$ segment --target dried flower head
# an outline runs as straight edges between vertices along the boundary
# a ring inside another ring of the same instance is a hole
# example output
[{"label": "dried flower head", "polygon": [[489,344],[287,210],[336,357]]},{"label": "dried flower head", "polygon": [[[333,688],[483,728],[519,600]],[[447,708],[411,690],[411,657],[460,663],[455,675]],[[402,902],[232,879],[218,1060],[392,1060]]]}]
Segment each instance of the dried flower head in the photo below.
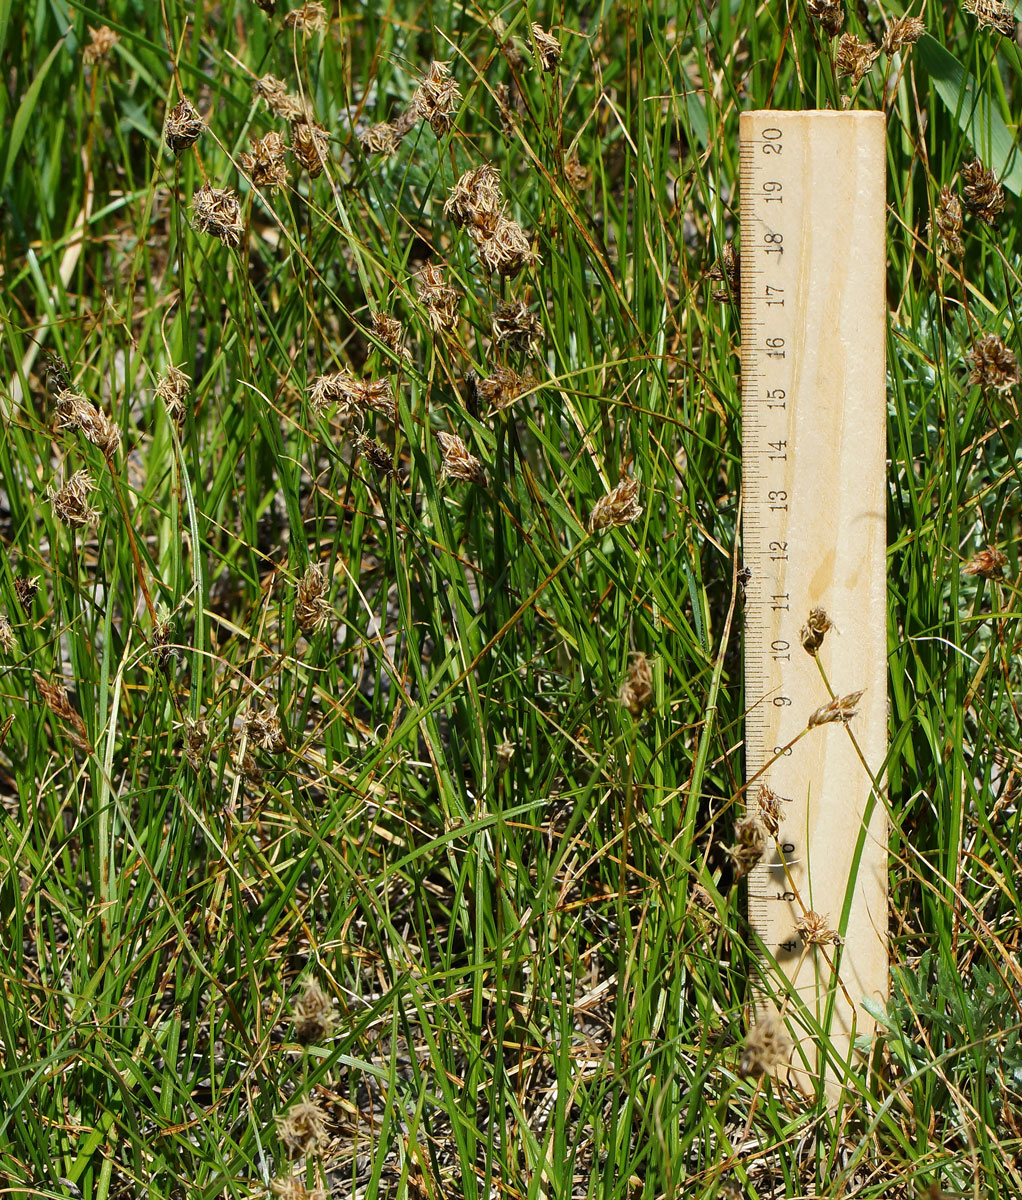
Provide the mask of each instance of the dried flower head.
[{"label": "dried flower head", "polygon": [[498,301],[492,317],[493,338],[495,346],[502,347],[522,353],[528,353],[536,342],[543,337],[542,325],[538,319],[521,300]]},{"label": "dried flower head", "polygon": [[510,764],[513,758],[516,747],[516,743],[507,738],[505,730],[505,736],[503,741],[497,745],[495,752],[496,758],[497,773],[503,773]]},{"label": "dried flower head", "polygon": [[477,391],[479,399],[500,411],[505,410],[515,403],[522,394],[534,386],[534,379],[523,377],[510,368],[503,366],[496,366],[488,378],[478,380]]},{"label": "dried flower head", "polygon": [[427,120],[436,136],[442,138],[449,130],[462,98],[456,82],[450,76],[450,68],[446,62],[433,61],[420,82],[411,102],[411,110],[419,117]]},{"label": "dried flower head", "polygon": [[337,1017],[331,1000],[315,978],[309,976],[303,982],[303,990],[292,1006],[292,1014],[297,1040],[304,1044],[321,1043],[333,1035],[337,1026]]},{"label": "dried flower head", "polygon": [[783,813],[781,805],[781,797],[766,785],[762,785],[759,790],[758,801],[758,815],[760,820],[769,836],[776,838],[779,833],[780,823]]},{"label": "dried flower head", "polygon": [[67,736],[73,745],[87,753],[91,753],[93,748],[88,738],[85,723],[80,715],[71,704],[63,680],[51,683],[37,673],[32,674],[39,695],[48,709],[61,723]]},{"label": "dried flower head", "polygon": [[310,565],[296,586],[295,616],[301,630],[308,634],[318,631],[326,626],[332,613],[331,606],[325,597],[326,582],[320,569],[314,565]]},{"label": "dried flower head", "polygon": [[1004,568],[1008,561],[1007,555],[993,547],[989,547],[981,551],[963,567],[963,572],[969,576],[980,577],[988,579],[1002,578],[1004,574]]},{"label": "dried flower head", "polygon": [[178,155],[195,143],[206,127],[198,112],[187,98],[183,98],[167,114],[164,132],[165,142],[171,150]]},{"label": "dried flower head", "polygon": [[365,435],[361,435],[356,442],[356,448],[367,460],[377,473],[385,477],[393,476],[395,472],[391,452],[380,442]]},{"label": "dried flower head", "polygon": [[300,164],[309,174],[311,178],[316,178],[322,173],[328,157],[329,145],[329,136],[326,128],[317,122],[302,119],[291,121],[291,148],[293,154]]},{"label": "dried flower head", "polygon": [[324,414],[330,406],[336,404],[343,419],[347,419],[354,415],[362,415],[364,408],[359,382],[349,370],[344,369],[337,372],[328,373],[314,378],[308,388],[309,402],[313,410],[320,414]]},{"label": "dried flower head", "polygon": [[372,330],[375,337],[401,359],[410,362],[412,357],[410,352],[403,342],[404,331],[401,323],[398,319],[378,311],[372,314]]},{"label": "dried flower head", "polygon": [[610,527],[627,525],[637,520],[644,510],[637,502],[639,484],[636,479],[629,477],[620,481],[609,493],[598,500],[592,510],[589,522],[590,531],[595,533]]},{"label": "dried flower head", "polygon": [[562,51],[561,43],[551,33],[544,31],[539,24],[533,22],[531,29],[536,55],[544,71],[548,73],[555,72],[561,59]]},{"label": "dried flower head", "polygon": [[970,385],[1006,392],[1019,383],[1020,377],[1018,361],[1013,351],[1007,347],[1001,338],[995,334],[987,334],[977,339],[967,357],[972,369],[969,378]]},{"label": "dried flower head", "polygon": [[980,27],[992,28],[1006,37],[1014,37],[1016,32],[1016,22],[1013,8],[1002,0],[963,0],[962,6],[965,11],[975,16]]},{"label": "dried flower head", "polygon": [[14,589],[19,602],[26,611],[30,609],[38,592],[40,576],[17,576],[14,581]]},{"label": "dried flower head", "polygon": [[823,607],[815,607],[811,611],[805,624],[800,631],[800,639],[803,647],[810,655],[815,655],[822,645],[827,632],[834,627]]},{"label": "dried flower head", "polygon": [[47,388],[54,392],[58,393],[62,390],[70,390],[72,386],[69,367],[65,360],[55,353],[46,353],[42,359],[40,373]]},{"label": "dried flower head", "polygon": [[871,68],[879,53],[879,48],[870,42],[863,42],[850,33],[845,33],[840,38],[834,60],[837,77],[849,76],[854,86],[858,85]]},{"label": "dried flower head", "polygon": [[291,1106],[286,1113],[276,1118],[278,1135],[286,1150],[292,1155],[311,1155],[325,1150],[329,1142],[326,1114],[315,1102],[305,1099]]},{"label": "dried flower head", "polygon": [[329,1200],[329,1192],[325,1189],[318,1187],[310,1189],[297,1177],[281,1176],[270,1181],[269,1188],[272,1195],[280,1197],[284,1200]]},{"label": "dried flower head", "polygon": [[826,945],[831,944],[840,945],[840,938],[836,931],[828,927],[827,918],[817,912],[810,910],[804,913],[795,923],[795,930],[806,946]]},{"label": "dried flower head", "polygon": [[962,203],[969,212],[988,225],[995,226],[999,215],[1004,210],[1005,194],[993,171],[985,167],[978,157],[970,162],[962,164],[960,172],[963,185],[962,194]]},{"label": "dried flower head", "polygon": [[504,278],[514,278],[528,265],[539,261],[539,254],[532,249],[531,241],[519,223],[501,214],[497,218],[492,230],[488,234],[483,228],[474,226],[470,230],[480,260],[488,270],[496,272]]},{"label": "dried flower head", "polygon": [[150,641],[150,655],[158,668],[165,669],[170,659],[170,636],[172,629],[171,621],[167,618],[158,620],[154,626]]},{"label": "dried flower head", "polygon": [[87,497],[95,490],[97,485],[85,470],[79,470],[73,474],[66,484],[58,490],[48,484],[46,494],[58,519],[72,528],[81,528],[95,523],[100,517],[99,511],[90,505]]},{"label": "dried flower head", "polygon": [[101,62],[106,62],[111,51],[120,39],[120,35],[105,25],[95,29],[90,26],[88,30],[90,37],[90,42],[83,52],[83,62],[91,66]]},{"label": "dried flower head", "polygon": [[592,179],[592,172],[582,164],[578,155],[577,148],[572,148],[564,157],[564,172],[566,180],[571,188],[577,192],[583,192],[590,186]]},{"label": "dried flower head", "polygon": [[444,207],[444,215],[450,218],[457,228],[470,228],[484,231],[483,236],[488,238],[493,232],[501,213],[500,173],[490,164],[483,164],[463,174],[451,189]]},{"label": "dried flower head", "polygon": [[249,742],[271,754],[280,754],[286,752],[287,744],[279,719],[275,713],[261,710],[251,710],[246,714],[245,726]]},{"label": "dried flower head", "polygon": [[926,31],[926,26],[919,17],[907,16],[892,21],[886,30],[882,42],[882,51],[889,56],[906,46],[916,44]]},{"label": "dried flower head", "polygon": [[283,21],[284,27],[305,35],[325,30],[327,22],[327,12],[322,3],[306,3],[284,14]]},{"label": "dried flower head", "polygon": [[193,195],[193,216],[195,227],[201,232],[217,238],[225,245],[237,247],[244,228],[240,220],[240,206],[236,194],[230,189],[220,189],[212,187],[207,180]]},{"label": "dried flower head", "polygon": [[368,154],[393,154],[398,150],[404,135],[395,123],[387,122],[379,122],[359,131],[357,137],[362,149]]},{"label": "dried flower head", "polygon": [[274,115],[284,120],[291,121],[312,120],[311,104],[289,93],[284,82],[270,73],[254,81],[253,89],[266,103]]},{"label": "dried flower head", "polygon": [[193,718],[185,715],[184,722],[184,739],[185,755],[190,767],[200,774],[206,763],[209,751],[209,735],[208,722],[203,718]]},{"label": "dried flower head", "polygon": [[952,253],[959,257],[965,252],[961,236],[963,224],[962,207],[958,197],[949,186],[944,185],[941,189],[931,224],[931,230],[936,232],[944,253]]},{"label": "dried flower head", "polygon": [[793,1047],[793,1043],[779,1015],[769,1011],[747,1033],[738,1067],[738,1073],[741,1078],[760,1077],[787,1065]]},{"label": "dried flower head", "polygon": [[709,274],[711,281],[721,285],[711,293],[713,300],[719,303],[738,303],[740,295],[740,258],[729,238],[723,243],[720,261],[711,266]]},{"label": "dried flower head", "polygon": [[12,625],[6,614],[0,613],[0,649],[8,653],[15,649],[16,641]]},{"label": "dried flower head", "polygon": [[860,690],[842,697],[835,698],[820,706],[810,717],[806,726],[810,729],[823,724],[838,722],[847,724],[856,714],[856,706],[864,693]]},{"label": "dried flower head", "polygon": [[767,830],[758,816],[748,816],[735,825],[736,842],[734,846],[725,848],[725,852],[734,864],[737,879],[744,877],[761,859],[767,844]]},{"label": "dried flower head", "polygon": [[814,21],[821,25],[830,37],[834,37],[839,34],[845,19],[844,5],[839,0],[806,0],[806,8],[809,15]]},{"label": "dried flower head", "polygon": [[188,376],[173,364],[166,374],[158,380],[155,393],[164,403],[168,416],[178,427],[183,423],[186,413],[185,402],[189,394],[191,385]]},{"label": "dried flower head", "polygon": [[632,717],[638,719],[653,700],[653,678],[651,665],[646,655],[640,651],[632,655],[626,677],[619,690],[618,698],[620,703],[629,710]]},{"label": "dried flower head", "polygon": [[457,435],[437,430],[435,435],[442,454],[442,479],[447,479],[471,482],[483,486],[487,482],[481,461],[469,452],[463,440]]},{"label": "dried flower head", "polygon": [[120,429],[89,401],[83,396],[70,390],[63,390],[58,393],[55,410],[57,428],[78,430],[92,443],[100,448],[108,459],[112,458],[120,446],[121,438]]},{"label": "dried flower head", "polygon": [[417,273],[416,280],[418,294],[429,316],[432,329],[436,332],[449,332],[454,329],[457,319],[460,300],[460,294],[445,283],[443,269],[429,262]]},{"label": "dried flower head", "polygon": [[286,185],[288,178],[285,160],[285,144],[281,134],[275,130],[267,133],[264,137],[251,140],[251,152],[241,154],[239,159],[241,168],[249,177],[254,186],[272,191]]}]

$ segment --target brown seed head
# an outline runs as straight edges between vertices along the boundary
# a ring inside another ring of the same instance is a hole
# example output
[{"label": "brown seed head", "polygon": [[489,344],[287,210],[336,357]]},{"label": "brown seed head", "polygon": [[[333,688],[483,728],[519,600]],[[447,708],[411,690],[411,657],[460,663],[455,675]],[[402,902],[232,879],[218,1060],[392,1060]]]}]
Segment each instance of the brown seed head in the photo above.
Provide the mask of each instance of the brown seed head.
[{"label": "brown seed head", "polygon": [[992,226],[996,225],[999,214],[1004,210],[1005,194],[993,171],[985,167],[978,157],[968,163],[963,163],[960,172],[963,185],[962,202],[965,208],[972,214],[988,225]]},{"label": "brown seed head", "polygon": [[284,753],[288,747],[280,721],[275,713],[259,710],[250,710],[246,715],[245,724],[249,742],[268,753],[275,754]]},{"label": "brown seed head", "polygon": [[364,407],[359,381],[347,368],[338,372],[334,372],[316,377],[308,387],[309,403],[313,410],[320,414],[324,414],[330,406],[336,404],[342,419],[363,415]]},{"label": "brown seed head", "polygon": [[471,482],[481,486],[485,486],[486,478],[481,461],[469,452],[463,440],[457,435],[440,431],[435,433],[442,455],[442,479],[446,479]]},{"label": "brown seed head", "polygon": [[504,278],[514,278],[528,265],[539,261],[540,256],[532,249],[530,240],[519,223],[503,215],[499,215],[489,235],[479,227],[470,227],[470,233],[475,243],[479,259],[488,270],[496,272]]},{"label": "brown seed head", "polygon": [[72,386],[69,366],[59,355],[52,353],[47,353],[42,360],[40,373],[47,388],[55,392],[63,390],[70,390]]},{"label": "brown seed head", "polygon": [[483,236],[489,237],[493,232],[501,213],[500,175],[496,168],[489,164],[484,164],[463,174],[451,189],[444,207],[444,214],[451,219],[457,228],[469,227],[483,232]]},{"label": "brown seed head", "polygon": [[836,945],[840,944],[840,938],[836,931],[828,927],[827,918],[810,909],[795,922],[795,930],[806,946],[811,946],[832,944]]},{"label": "brown seed head", "polygon": [[233,190],[213,188],[207,180],[193,195],[193,219],[195,227],[201,232],[219,239],[224,245],[238,247],[244,228],[240,220],[240,204]]},{"label": "brown seed head", "polygon": [[734,865],[737,879],[743,878],[760,860],[767,846],[767,830],[758,816],[748,816],[735,825],[736,844],[724,849]]},{"label": "brown seed head", "polygon": [[63,680],[51,683],[37,673],[32,674],[39,695],[50,712],[61,722],[66,734],[73,745],[87,753],[91,753],[93,749],[89,741],[85,724],[80,715],[71,704]]},{"label": "brown seed head", "polygon": [[581,163],[578,155],[577,148],[572,148],[564,157],[564,169],[565,177],[570,187],[577,192],[582,192],[588,189],[592,180],[592,172]]},{"label": "brown seed head", "polygon": [[191,385],[188,376],[173,364],[166,374],[158,380],[155,393],[165,404],[168,416],[178,427],[183,423],[186,413],[185,402],[190,392]]},{"label": "brown seed head", "polygon": [[1013,351],[1007,347],[1001,338],[995,334],[988,334],[977,339],[967,357],[972,369],[969,378],[970,385],[1001,391],[1008,391],[1019,383],[1020,375],[1018,361]]},{"label": "brown seed head", "polygon": [[239,160],[241,168],[249,177],[254,186],[272,191],[286,185],[288,178],[285,160],[285,144],[281,134],[274,130],[251,142],[251,152],[241,154]]},{"label": "brown seed head", "polygon": [[329,1139],[326,1114],[315,1102],[305,1099],[291,1106],[286,1113],[276,1118],[278,1134],[283,1145],[292,1156],[316,1154],[326,1149]]},{"label": "brown seed head", "polygon": [[120,429],[89,401],[84,397],[70,390],[62,390],[57,397],[55,412],[57,428],[80,430],[87,440],[99,447],[107,459],[112,459],[121,444]]},{"label": "brown seed head", "polygon": [[851,78],[853,86],[858,85],[868,72],[879,53],[879,48],[870,42],[862,42],[851,33],[845,33],[840,38],[834,60],[836,73],[839,77],[847,76]]},{"label": "brown seed head", "polygon": [[164,670],[170,660],[170,637],[172,630],[171,620],[164,618],[158,620],[154,626],[150,641],[150,655],[157,667]]},{"label": "brown seed head", "polygon": [[1006,37],[1016,37],[1016,22],[1013,9],[1001,0],[963,0],[962,6],[965,11],[975,16],[980,27],[992,28]]},{"label": "brown seed head", "polygon": [[309,121],[313,119],[311,107],[307,102],[289,93],[284,82],[270,73],[254,81],[253,89],[266,103],[275,116],[288,121]]},{"label": "brown seed head", "polygon": [[306,3],[284,14],[283,21],[284,27],[305,35],[325,30],[327,23],[327,12],[322,3]]},{"label": "brown seed head", "polygon": [[417,274],[416,279],[417,291],[429,316],[432,329],[436,332],[452,332],[457,322],[460,294],[454,289],[445,284],[443,269],[429,262]]},{"label": "brown seed head", "polygon": [[79,470],[73,474],[66,484],[58,490],[48,484],[46,494],[58,519],[72,528],[82,528],[95,523],[99,518],[100,512],[89,504],[88,497],[96,488],[96,484],[85,470]]},{"label": "brown seed head", "polygon": [[1008,561],[1007,555],[993,547],[987,547],[962,567],[965,574],[989,579],[1002,578],[1004,574],[1004,568]]},{"label": "brown seed head", "polygon": [[307,634],[314,633],[327,625],[332,614],[331,606],[325,597],[326,582],[319,568],[314,565],[310,565],[296,586],[295,616],[301,630]]},{"label": "brown seed head", "polygon": [[446,62],[434,61],[420,82],[411,102],[411,109],[419,117],[427,120],[437,137],[443,137],[449,130],[462,98],[456,82],[450,76],[450,68]]},{"label": "brown seed head", "polygon": [[180,154],[195,143],[206,127],[198,112],[187,98],[182,98],[178,104],[171,109],[167,115],[164,132],[164,137],[167,145],[176,154]]},{"label": "brown seed head", "polygon": [[722,285],[711,293],[713,300],[719,303],[738,303],[740,296],[740,258],[734,247],[733,242],[729,239],[723,244],[719,263],[715,263],[711,266],[709,274],[711,281]]},{"label": "brown seed head", "polygon": [[492,371],[489,377],[478,381],[477,388],[479,399],[502,412],[515,403],[522,393],[534,386],[534,379],[524,378],[510,368],[503,366],[497,366]]},{"label": "brown seed head", "polygon": [[398,319],[378,311],[372,314],[372,328],[374,336],[400,358],[409,362],[413,356],[403,342],[404,331],[401,323]]},{"label": "brown seed head", "polygon": [[17,576],[14,581],[14,589],[20,604],[26,611],[30,610],[39,588],[39,576]]},{"label": "brown seed head", "polygon": [[361,435],[356,442],[356,446],[359,451],[379,474],[385,477],[389,477],[395,474],[391,452],[380,442],[365,435]]},{"label": "brown seed head", "polygon": [[493,338],[495,346],[502,347],[522,353],[528,353],[536,342],[543,337],[542,325],[538,319],[521,300],[498,301],[492,317]]},{"label": "brown seed head", "polygon": [[812,19],[823,27],[828,36],[833,37],[837,36],[840,32],[845,19],[844,5],[839,0],[806,0],[806,9]]},{"label": "brown seed head", "polygon": [[885,54],[890,55],[907,46],[916,44],[926,31],[925,23],[918,17],[907,16],[892,21],[885,32],[882,42],[882,49]]},{"label": "brown seed head", "polygon": [[638,480],[628,477],[623,479],[606,495],[600,498],[593,507],[589,521],[590,532],[596,533],[610,527],[627,525],[637,520],[644,510],[637,502],[639,485]]},{"label": "brown seed head", "polygon": [[864,693],[860,690],[842,697],[835,698],[820,706],[809,718],[807,727],[811,729],[817,726],[829,723],[838,722],[847,724],[856,714],[856,706]]},{"label": "brown seed head", "polygon": [[806,623],[800,630],[800,639],[803,647],[810,655],[815,655],[822,646],[826,633],[834,627],[823,607],[815,607],[810,613]]},{"label": "brown seed head", "polygon": [[962,207],[957,195],[945,184],[941,189],[931,224],[931,230],[936,232],[944,253],[952,253],[959,257],[965,252],[961,236],[963,224]]},{"label": "brown seed head", "polygon": [[336,1030],[337,1018],[331,1000],[314,977],[308,977],[303,982],[303,992],[295,1001],[292,1007],[292,1014],[297,1040],[304,1044],[321,1043],[330,1038]]},{"label": "brown seed head", "polygon": [[95,29],[90,26],[88,30],[90,37],[90,43],[83,52],[83,62],[91,66],[101,62],[106,62],[111,51],[120,39],[120,35],[105,25]]},{"label": "brown seed head", "polygon": [[773,1013],[767,1013],[751,1028],[746,1036],[738,1068],[740,1078],[760,1077],[779,1068],[786,1066],[793,1048],[793,1044],[781,1018]]},{"label": "brown seed head", "polygon": [[537,58],[545,72],[551,73],[556,71],[562,55],[562,45],[551,33],[544,31],[538,23],[532,23],[531,30]]},{"label": "brown seed head", "polygon": [[16,644],[16,640],[12,626],[10,621],[6,614],[0,613],[0,649],[8,653],[15,649]]},{"label": "brown seed head", "polygon": [[362,149],[368,154],[393,154],[398,150],[404,135],[398,128],[396,124],[389,122],[380,122],[358,132],[357,137]]},{"label": "brown seed head", "polygon": [[296,120],[291,123],[291,149],[295,157],[312,178],[317,178],[322,173],[328,157],[329,145],[329,136],[324,126],[315,121]]},{"label": "brown seed head", "polygon": [[308,1189],[302,1181],[296,1177],[282,1176],[272,1179],[269,1185],[270,1193],[285,1200],[329,1200],[329,1192],[325,1189],[317,1187]]},{"label": "brown seed head", "polygon": [[637,651],[632,657],[626,677],[619,690],[618,698],[620,703],[627,708],[633,718],[638,719],[653,701],[654,696],[652,668],[646,654]]},{"label": "brown seed head", "polygon": [[189,765],[200,774],[206,764],[209,750],[209,731],[207,721],[203,718],[195,719],[187,715],[184,719],[184,733],[185,755]]},{"label": "brown seed head", "polygon": [[781,797],[766,785],[762,785],[759,790],[758,803],[758,816],[769,836],[776,838],[779,833],[780,822],[783,814],[781,803]]}]

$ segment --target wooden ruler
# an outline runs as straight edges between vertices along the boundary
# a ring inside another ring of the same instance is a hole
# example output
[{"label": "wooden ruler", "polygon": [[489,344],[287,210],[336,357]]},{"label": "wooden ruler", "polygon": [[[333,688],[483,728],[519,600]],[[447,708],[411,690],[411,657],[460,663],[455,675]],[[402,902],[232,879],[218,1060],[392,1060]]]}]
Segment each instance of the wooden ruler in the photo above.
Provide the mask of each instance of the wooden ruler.
[{"label": "wooden ruler", "polygon": [[[881,112],[766,112],[745,112],[740,117],[743,454],[743,562],[748,571],[745,617],[747,815],[762,814],[771,828],[766,852],[748,876],[749,916],[761,946],[762,995],[773,992],[800,1047],[802,1083],[823,1075],[832,1096],[844,1069],[820,1057],[821,1046],[852,1066],[851,1040],[874,1029],[861,1000],[887,998],[887,815],[875,781],[885,759],[887,739],[885,441],[885,121]],[[832,699],[863,691],[852,718],[808,726],[811,716]],[[781,813],[775,827],[769,811],[773,796]],[[840,944],[826,942],[827,928],[839,934]]]}]

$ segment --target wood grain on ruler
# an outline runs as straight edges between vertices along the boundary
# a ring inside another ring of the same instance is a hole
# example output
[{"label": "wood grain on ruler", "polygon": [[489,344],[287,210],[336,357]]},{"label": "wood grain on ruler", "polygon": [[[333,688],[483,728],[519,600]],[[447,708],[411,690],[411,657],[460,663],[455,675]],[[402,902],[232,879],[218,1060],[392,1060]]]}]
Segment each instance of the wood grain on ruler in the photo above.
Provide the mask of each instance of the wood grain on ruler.
[{"label": "wood grain on ruler", "polygon": [[[745,647],[747,778],[764,771],[746,795],[749,811],[757,810],[760,782],[782,797],[781,835],[749,877],[750,919],[766,950],[760,965],[795,1029],[801,1027],[810,1071],[817,1061],[808,1029],[828,1023],[833,1050],[847,1059],[851,1037],[871,1033],[874,1025],[860,1001],[888,996],[886,811],[848,734],[851,729],[871,772],[879,775],[886,753],[887,726],[885,472],[885,127],[882,113],[753,112],[741,116],[741,282],[743,361],[743,561],[752,571],[746,594]],[[775,760],[775,749],[791,741],[829,694],[816,661],[801,645],[800,631],[813,609],[823,608],[833,623],[818,658],[836,695],[864,691],[849,727],[839,722],[816,727]],[[813,947],[795,932],[807,909],[820,914],[842,935],[843,947]],[[830,1090],[841,1069],[827,1069]],[[839,981],[826,963],[837,956]]]}]

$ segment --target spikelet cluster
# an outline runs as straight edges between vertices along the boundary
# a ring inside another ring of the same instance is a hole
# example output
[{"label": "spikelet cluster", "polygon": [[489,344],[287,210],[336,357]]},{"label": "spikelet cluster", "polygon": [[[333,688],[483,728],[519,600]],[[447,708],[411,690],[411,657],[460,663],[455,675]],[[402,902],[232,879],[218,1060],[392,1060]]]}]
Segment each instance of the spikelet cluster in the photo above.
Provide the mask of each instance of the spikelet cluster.
[{"label": "spikelet cluster", "polygon": [[435,435],[442,454],[442,479],[471,482],[481,486],[485,485],[486,479],[481,461],[469,452],[463,440],[457,435],[437,430]]},{"label": "spikelet cluster", "polygon": [[239,158],[241,168],[248,176],[254,186],[271,191],[286,185],[288,177],[285,161],[285,144],[282,136],[277,130],[268,132],[264,137],[252,139],[250,151],[242,153]]},{"label": "spikelet cluster", "polygon": [[635,522],[644,510],[637,502],[639,483],[635,478],[627,477],[619,482],[608,494],[600,498],[593,507],[589,521],[589,530],[595,533],[614,526],[622,526]]},{"label": "spikelet cluster", "polygon": [[196,142],[206,127],[198,112],[187,98],[183,98],[168,112],[164,132],[164,138],[171,151],[178,155]]},{"label": "spikelet cluster", "polygon": [[417,117],[428,121],[435,135],[439,138],[448,133],[462,99],[456,81],[452,79],[449,64],[434,60],[420,81],[411,103],[411,112]]},{"label": "spikelet cluster", "polygon": [[230,189],[216,189],[207,181],[193,195],[193,220],[196,228],[201,232],[218,239],[226,246],[238,247],[244,228],[240,220],[240,205],[236,194]]}]

